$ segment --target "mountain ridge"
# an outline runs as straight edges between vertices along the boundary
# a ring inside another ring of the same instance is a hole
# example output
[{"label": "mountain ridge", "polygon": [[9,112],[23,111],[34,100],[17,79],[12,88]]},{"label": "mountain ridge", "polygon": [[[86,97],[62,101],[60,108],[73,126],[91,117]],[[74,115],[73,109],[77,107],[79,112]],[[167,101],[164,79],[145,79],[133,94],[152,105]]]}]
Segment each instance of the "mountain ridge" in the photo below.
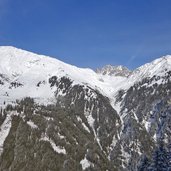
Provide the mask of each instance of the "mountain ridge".
[{"label": "mountain ridge", "polygon": [[[108,74],[102,74],[103,76],[100,75],[100,72],[98,75],[92,70],[88,68],[79,68],[72,65],[67,64],[55,58],[48,57],[48,56],[39,55],[24,50],[18,49],[14,47],[8,46],[1,46],[0,49],[0,53],[1,57],[0,66],[1,73],[6,74],[11,76],[20,75],[20,72],[26,73],[27,70],[33,70],[35,75],[36,74],[40,72],[41,74],[42,70],[44,70],[47,76],[49,74],[53,75],[57,74],[63,76],[67,76],[78,83],[87,83],[94,88],[94,84],[97,88],[100,84],[100,89],[104,89],[105,85],[102,80],[106,77],[104,81],[110,84],[112,83],[109,80]],[[156,73],[151,73],[150,69],[151,71],[152,67],[154,71],[153,65],[158,62],[162,64],[163,60],[167,61],[171,61],[171,57],[168,55],[153,61],[150,63],[141,66],[129,73],[127,75],[128,78],[131,78],[131,81],[134,80],[134,77],[139,77],[144,75],[147,76],[151,74],[158,74]],[[116,68],[117,71],[120,68],[125,69],[125,67],[114,66],[110,66],[110,68]],[[38,64],[41,66],[37,66],[37,70],[34,71],[34,69]],[[14,71],[9,71],[12,67],[13,64],[14,66],[12,70]],[[18,71],[20,69],[21,67],[21,71]],[[168,64],[171,65],[171,62]],[[84,77],[80,76],[84,75]],[[118,80],[120,79],[122,78],[118,78]],[[22,60],[20,59],[23,58]],[[21,66],[24,65],[26,66]],[[47,67],[45,66],[48,65]],[[16,71],[18,72],[17,74]]]},{"label": "mountain ridge", "polygon": [[[45,58],[60,63],[71,66],[81,69],[88,69],[92,70],[92,69],[85,67],[87,68],[81,68],[74,65],[69,64],[61,61],[54,57],[52,57],[44,55],[39,54],[25,50],[11,46],[0,46],[0,51],[5,51],[9,54],[12,53],[10,54],[14,55],[16,51],[17,53],[20,52],[20,54],[27,54],[27,58],[29,55],[29,57],[33,57],[32,59],[37,58],[40,60],[40,59]],[[126,67],[121,65],[114,65],[114,66],[109,64],[102,67],[101,69],[110,68],[114,67],[115,68],[119,70],[121,70],[125,68],[126,69],[128,69],[130,71],[134,72],[134,71],[142,69],[143,67],[147,67],[148,65],[153,64],[155,65],[155,63],[160,62],[162,62],[164,60],[166,61],[171,60],[171,55],[165,55],[160,57],[156,59],[155,59],[150,62],[144,64],[138,67],[133,70],[130,70]]]},{"label": "mountain ridge", "polygon": [[[171,122],[171,59],[170,55],[157,59],[140,67],[133,71],[128,75],[122,75],[122,67],[107,66],[107,72],[105,74],[96,72],[90,69],[82,69],[62,62],[56,59],[36,54],[10,47],[0,47],[0,134],[3,138],[0,141],[0,170],[14,171],[23,170],[38,171],[43,169],[55,171],[59,170],[111,171],[117,170],[122,171],[142,171],[142,168],[152,168],[153,152],[164,144],[164,148],[168,150],[171,134],[170,126]],[[113,72],[111,75],[109,71]]]}]

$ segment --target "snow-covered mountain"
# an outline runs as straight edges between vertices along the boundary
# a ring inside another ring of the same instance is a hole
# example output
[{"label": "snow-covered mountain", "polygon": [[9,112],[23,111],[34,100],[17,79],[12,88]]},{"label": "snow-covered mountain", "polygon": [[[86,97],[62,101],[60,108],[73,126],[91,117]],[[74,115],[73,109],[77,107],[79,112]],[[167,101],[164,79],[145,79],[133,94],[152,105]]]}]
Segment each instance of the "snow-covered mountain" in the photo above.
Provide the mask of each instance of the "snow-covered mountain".
[{"label": "snow-covered mountain", "polygon": [[[1,81],[4,85],[2,86],[3,92],[1,89],[1,97],[7,93],[11,98],[15,97],[16,98],[30,97],[37,98],[49,98],[49,101],[53,96],[53,91],[48,84],[48,79],[55,75],[59,78],[64,77],[68,77],[73,81],[72,85],[78,84],[83,85],[87,85],[94,89],[96,89],[106,96],[111,99],[119,89],[126,88],[130,87],[136,81],[145,77],[151,77],[155,75],[164,75],[167,70],[171,67],[171,56],[166,56],[158,59],[148,64],[143,65],[132,72],[125,67],[121,66],[113,66],[107,65],[101,69],[97,69],[97,73],[90,69],[86,68],[80,68],[65,63],[54,58],[36,54],[13,47],[1,46],[0,49],[0,65]],[[16,82],[16,85],[11,84]]]},{"label": "snow-covered mountain", "polygon": [[[1,80],[3,83],[3,92],[1,89],[1,96],[8,93],[8,97],[14,98],[21,98],[29,96],[40,100],[44,98],[48,99],[53,101],[54,90],[49,86],[48,80],[53,76],[58,76],[58,78],[64,77],[68,77],[73,81],[72,85],[78,84],[83,85],[87,85],[93,88],[103,92],[105,95],[110,96],[111,92],[113,92],[114,87],[116,87],[115,82],[117,81],[110,81],[110,77],[107,76],[105,77],[99,74],[96,74],[93,70],[80,68],[64,63],[56,59],[36,54],[22,50],[12,47],[0,47],[0,72],[2,76]],[[12,87],[11,83],[17,83],[21,85],[19,86]],[[118,77],[118,83],[125,80],[121,77]],[[39,84],[41,86],[36,86]]]},{"label": "snow-covered mountain", "polygon": [[127,68],[123,66],[120,66],[122,65],[116,66],[107,65],[101,68],[102,69],[97,69],[96,72],[100,74],[114,76],[118,76],[129,77],[127,76],[131,75],[132,72]]},{"label": "snow-covered mountain", "polygon": [[[142,66],[133,71],[128,70],[125,66],[106,66],[96,71],[86,68],[80,68],[65,63],[54,58],[36,54],[12,47],[6,46],[0,47],[0,104],[1,108],[0,119],[0,158],[0,170],[43,170],[77,170],[138,170],[143,167],[151,167],[150,162],[155,147],[160,145],[161,139],[167,147],[170,143],[171,131],[170,127],[171,119],[170,105],[171,93],[171,56],[167,55]],[[142,163],[147,159],[149,161],[146,165]],[[37,142],[37,146],[32,145]],[[30,159],[35,158],[34,162]],[[33,167],[29,167],[30,163]]]}]

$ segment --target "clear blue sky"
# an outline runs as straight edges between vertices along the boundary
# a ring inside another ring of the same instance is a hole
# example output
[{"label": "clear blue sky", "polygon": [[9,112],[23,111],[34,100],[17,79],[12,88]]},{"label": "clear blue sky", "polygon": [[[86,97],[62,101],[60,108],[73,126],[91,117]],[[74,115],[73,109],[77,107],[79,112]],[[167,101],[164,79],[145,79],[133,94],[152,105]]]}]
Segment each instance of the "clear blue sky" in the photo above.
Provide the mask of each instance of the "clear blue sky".
[{"label": "clear blue sky", "polygon": [[0,45],[11,45],[20,48],[38,53],[56,57],[62,61],[82,67],[88,67],[93,68],[100,67],[106,64],[116,65],[121,64],[126,66],[132,69],[163,55],[171,54],[171,0],[0,0]]}]

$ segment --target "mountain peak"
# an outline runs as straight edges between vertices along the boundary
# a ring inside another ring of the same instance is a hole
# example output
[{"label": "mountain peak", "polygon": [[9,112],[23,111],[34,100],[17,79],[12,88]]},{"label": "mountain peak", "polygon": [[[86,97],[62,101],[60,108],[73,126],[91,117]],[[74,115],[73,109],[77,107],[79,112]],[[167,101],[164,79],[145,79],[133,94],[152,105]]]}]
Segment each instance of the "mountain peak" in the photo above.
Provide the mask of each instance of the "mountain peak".
[{"label": "mountain peak", "polygon": [[0,46],[0,50],[3,49],[19,49],[13,46]]},{"label": "mountain peak", "polygon": [[155,75],[164,75],[162,74],[171,68],[171,55],[167,55],[156,59],[149,63],[147,63],[141,66],[133,71],[134,74],[140,73],[140,75],[138,74],[139,77],[149,77]]},{"label": "mountain peak", "polygon": [[25,50],[12,46],[0,46],[0,52],[2,53],[3,52],[12,53],[17,52],[15,53],[20,53],[23,52],[21,53],[28,52],[26,53],[31,53],[33,52],[29,52]]},{"label": "mountain peak", "polygon": [[131,74],[131,71],[127,68],[121,65],[115,66],[109,65],[107,65],[101,68],[99,68],[95,71],[99,74],[106,75],[114,76],[118,76],[127,77]]}]

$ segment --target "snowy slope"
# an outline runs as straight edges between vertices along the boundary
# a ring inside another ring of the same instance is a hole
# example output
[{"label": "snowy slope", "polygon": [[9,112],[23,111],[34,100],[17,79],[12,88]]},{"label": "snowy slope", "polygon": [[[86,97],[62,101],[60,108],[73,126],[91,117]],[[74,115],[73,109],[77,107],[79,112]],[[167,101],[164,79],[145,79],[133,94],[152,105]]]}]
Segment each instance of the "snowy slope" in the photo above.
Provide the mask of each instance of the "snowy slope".
[{"label": "snowy slope", "polygon": [[[119,77],[115,78],[114,77],[112,81],[110,76],[104,76],[97,74],[91,69],[84,69],[80,68],[70,65],[64,63],[56,59],[41,55],[39,55],[29,52],[12,47],[7,47],[3,46],[5,47],[0,47],[0,73],[6,76],[9,81],[6,81],[2,87],[1,85],[1,91],[0,93],[1,99],[7,98],[15,98],[13,99],[22,98],[28,96],[36,98],[42,98],[46,99],[48,98],[52,100],[53,96],[54,90],[52,90],[48,84],[48,79],[54,75],[59,78],[63,76],[69,77],[73,82],[73,84],[81,84],[88,85],[95,89],[97,89],[107,96],[110,96],[119,83],[125,80],[125,78]],[[22,84],[23,86],[16,88],[9,89],[9,84],[12,82],[17,82]],[[44,83],[39,89],[36,85],[40,82],[44,82]],[[8,94],[8,96],[5,95]]]},{"label": "snowy slope", "polygon": [[[4,100],[9,101],[22,98],[28,96],[32,97],[43,103],[52,102],[54,101],[54,94],[55,90],[50,87],[48,81],[50,77],[55,76],[59,78],[64,76],[69,78],[73,81],[73,85],[76,84],[87,85],[94,89],[98,90],[104,95],[110,98],[112,103],[114,101],[114,97],[117,91],[121,89],[127,89],[137,81],[138,81],[144,77],[155,75],[161,75],[166,69],[171,68],[171,56],[167,56],[158,59],[150,63],[144,65],[135,70],[129,77],[118,76],[99,74],[90,69],[86,68],[85,69],[70,65],[53,58],[41,55],[39,55],[23,50],[8,46],[2,46],[0,49],[0,73],[7,79],[4,81],[4,85],[0,85],[1,90],[0,95],[1,103],[2,105]],[[12,82],[16,82],[21,84],[21,86],[14,88],[9,88]],[[39,87],[35,86],[40,82],[42,83]]]},{"label": "snowy slope", "polygon": [[155,75],[160,76],[164,75],[166,71],[167,71],[171,70],[171,55],[168,55],[164,56],[153,61],[142,66],[141,66],[135,70],[134,70],[132,75],[131,76],[131,77],[135,77],[137,80],[139,76],[141,78],[147,77],[151,77]]},{"label": "snowy slope", "polygon": [[9,133],[11,126],[11,115],[8,115],[5,120],[4,122],[0,127],[0,138],[1,136],[0,141],[0,156],[3,150],[3,145],[5,140]]}]

